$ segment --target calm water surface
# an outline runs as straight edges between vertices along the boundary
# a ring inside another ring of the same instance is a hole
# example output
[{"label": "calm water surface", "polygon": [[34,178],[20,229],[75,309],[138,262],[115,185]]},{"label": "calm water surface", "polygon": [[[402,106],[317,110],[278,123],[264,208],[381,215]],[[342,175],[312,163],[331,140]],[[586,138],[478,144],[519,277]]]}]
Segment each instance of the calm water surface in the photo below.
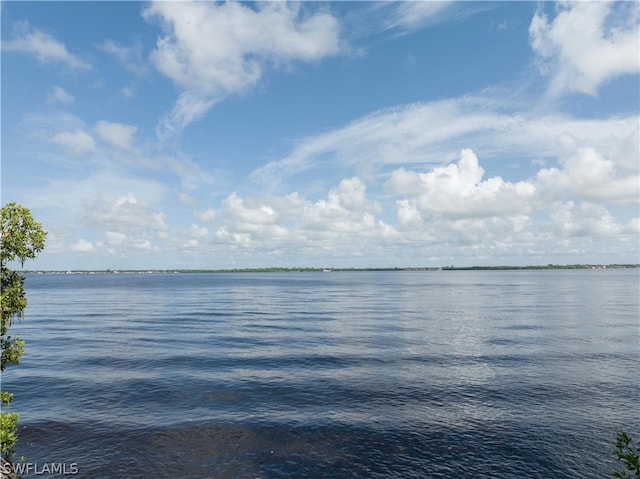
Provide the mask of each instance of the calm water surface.
[{"label": "calm water surface", "polygon": [[640,435],[639,270],[528,271],[89,275],[28,275],[26,285],[29,302],[25,318],[11,329],[28,342],[21,365],[4,371],[2,387],[16,394],[12,408],[22,413],[18,453],[31,462],[76,464],[79,477],[95,479],[130,478],[604,478],[616,466],[612,450],[617,429]]}]

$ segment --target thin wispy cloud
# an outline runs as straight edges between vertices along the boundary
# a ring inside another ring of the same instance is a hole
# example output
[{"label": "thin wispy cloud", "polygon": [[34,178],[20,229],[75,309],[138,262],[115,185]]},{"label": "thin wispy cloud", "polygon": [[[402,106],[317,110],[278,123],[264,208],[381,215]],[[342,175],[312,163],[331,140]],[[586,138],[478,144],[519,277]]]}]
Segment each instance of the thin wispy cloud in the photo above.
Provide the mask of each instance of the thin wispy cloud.
[{"label": "thin wispy cloud", "polygon": [[144,56],[144,48],[142,44],[139,40],[129,46],[123,45],[111,39],[107,39],[102,43],[96,46],[98,49],[114,57],[128,70],[136,75],[143,75],[148,73],[149,67]]},{"label": "thin wispy cloud", "polygon": [[50,104],[69,104],[73,103],[75,99],[74,96],[67,92],[60,86],[55,86],[52,90],[47,97],[47,102]]},{"label": "thin wispy cloud", "polygon": [[92,69],[91,64],[85,61],[78,56],[71,53],[63,43],[56,39],[51,35],[43,31],[35,29],[26,22],[22,22],[15,27],[13,36],[10,40],[2,42],[2,49],[9,52],[15,52],[22,53],[34,56],[36,60],[42,63],[59,63],[73,70],[84,71]]},{"label": "thin wispy cloud", "polygon": [[446,10],[452,7],[456,3],[449,1],[410,1],[408,2],[399,2],[386,5],[384,10],[388,12],[383,23],[383,28],[389,30],[389,29],[410,30],[416,29],[426,25],[436,23]]}]

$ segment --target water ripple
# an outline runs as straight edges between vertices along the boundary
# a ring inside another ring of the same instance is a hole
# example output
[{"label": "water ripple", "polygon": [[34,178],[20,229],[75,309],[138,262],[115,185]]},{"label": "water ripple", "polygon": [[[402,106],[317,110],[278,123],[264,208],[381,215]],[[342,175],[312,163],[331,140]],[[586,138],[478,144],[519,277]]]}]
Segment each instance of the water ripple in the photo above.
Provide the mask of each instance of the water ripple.
[{"label": "water ripple", "polygon": [[638,367],[638,277],[635,271],[610,271],[594,276],[580,270],[556,276],[550,271],[527,272],[279,274],[29,276],[26,283],[30,302],[25,320],[14,325],[15,331],[29,342],[21,365],[3,372],[3,388],[16,393],[13,407],[21,413],[19,452],[31,461],[78,463],[79,477],[94,478],[370,478],[601,478],[614,468],[611,452],[617,428],[640,433]]}]

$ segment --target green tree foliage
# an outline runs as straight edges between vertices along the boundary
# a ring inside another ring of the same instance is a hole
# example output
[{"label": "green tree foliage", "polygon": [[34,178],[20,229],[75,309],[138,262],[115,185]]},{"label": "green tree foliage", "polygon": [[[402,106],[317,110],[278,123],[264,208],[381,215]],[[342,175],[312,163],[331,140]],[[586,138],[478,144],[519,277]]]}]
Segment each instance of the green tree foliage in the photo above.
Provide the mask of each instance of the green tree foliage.
[{"label": "green tree foliage", "polygon": [[617,436],[616,445],[614,452],[619,460],[624,462],[624,468],[617,470],[612,473],[612,477],[621,478],[640,479],[640,443],[635,444],[632,438],[625,432],[618,432]]},{"label": "green tree foliage", "polygon": [[[8,265],[17,260],[22,264],[29,259],[34,259],[39,252],[43,250],[47,233],[42,228],[41,223],[34,220],[28,208],[14,203],[9,203],[0,209],[2,222],[1,237],[0,264],[1,282],[1,305],[2,311],[0,329],[1,352],[0,371],[4,371],[7,366],[17,364],[24,351],[24,341],[9,335],[9,330],[14,320],[22,317],[27,304],[27,300],[24,290],[24,277],[18,273],[9,269]],[[3,390],[0,395],[0,451],[8,457],[17,440],[17,431],[18,413],[6,411],[11,402],[13,395]]]}]

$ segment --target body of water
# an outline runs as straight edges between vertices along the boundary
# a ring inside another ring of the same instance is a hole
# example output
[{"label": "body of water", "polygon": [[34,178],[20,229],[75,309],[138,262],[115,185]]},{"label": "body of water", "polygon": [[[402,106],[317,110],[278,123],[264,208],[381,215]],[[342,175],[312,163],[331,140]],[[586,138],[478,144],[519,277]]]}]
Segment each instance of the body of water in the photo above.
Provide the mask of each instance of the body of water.
[{"label": "body of water", "polygon": [[24,319],[11,328],[28,343],[21,363],[4,371],[1,387],[16,394],[12,408],[22,414],[17,454],[41,469],[48,464],[62,464],[77,477],[96,479],[129,478],[505,478],[605,478],[617,465],[612,451],[617,430],[640,434],[639,270],[547,270],[543,271],[497,271],[55,275],[28,275],[26,282],[29,305]]}]

